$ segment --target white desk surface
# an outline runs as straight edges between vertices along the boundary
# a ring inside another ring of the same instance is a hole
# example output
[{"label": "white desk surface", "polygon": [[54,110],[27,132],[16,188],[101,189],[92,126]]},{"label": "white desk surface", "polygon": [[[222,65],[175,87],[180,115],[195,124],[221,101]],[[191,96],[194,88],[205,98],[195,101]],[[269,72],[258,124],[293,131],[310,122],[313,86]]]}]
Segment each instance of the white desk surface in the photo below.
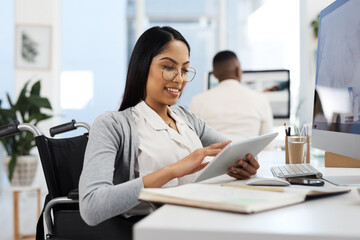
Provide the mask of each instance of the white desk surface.
[{"label": "white desk surface", "polygon": [[[265,240],[314,240],[337,240],[360,239],[360,197],[355,187],[350,193],[318,199],[308,201],[303,203],[268,211],[249,215],[186,207],[170,205],[165,205],[136,224],[134,228],[134,240],[147,240],[151,239],[164,240],[184,240],[189,239],[224,240],[228,239]],[[259,156],[259,161],[261,165],[257,175],[263,177],[272,176],[269,167],[272,165],[280,165],[284,163],[284,152],[268,152],[264,151]],[[311,159],[311,164],[320,170],[325,175],[360,175],[360,169],[330,168],[324,168],[324,162],[320,159]]]}]

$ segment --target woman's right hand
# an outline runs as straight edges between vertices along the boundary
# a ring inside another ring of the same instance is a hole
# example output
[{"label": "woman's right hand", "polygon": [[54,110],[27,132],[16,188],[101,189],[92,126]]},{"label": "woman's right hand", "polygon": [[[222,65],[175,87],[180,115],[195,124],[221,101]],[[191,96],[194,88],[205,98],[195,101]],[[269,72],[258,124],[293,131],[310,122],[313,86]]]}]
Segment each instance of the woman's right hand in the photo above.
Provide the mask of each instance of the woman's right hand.
[{"label": "woman's right hand", "polygon": [[143,177],[143,183],[145,188],[157,188],[162,186],[171,180],[175,178],[179,178],[184,176],[190,174],[194,173],[204,168],[209,162],[203,163],[204,158],[207,156],[215,156],[227,145],[232,141],[226,141],[222,142],[210,145],[210,146],[198,149],[193,152],[186,157],[173,164],[171,164],[163,168],[153,172]]},{"label": "woman's right hand", "polygon": [[175,178],[179,178],[184,176],[190,174],[194,173],[204,168],[209,162],[203,163],[204,158],[207,156],[215,156],[225,148],[231,141],[230,140],[228,141],[222,142],[210,145],[207,147],[197,149],[186,157],[171,165],[173,169],[174,175]]}]

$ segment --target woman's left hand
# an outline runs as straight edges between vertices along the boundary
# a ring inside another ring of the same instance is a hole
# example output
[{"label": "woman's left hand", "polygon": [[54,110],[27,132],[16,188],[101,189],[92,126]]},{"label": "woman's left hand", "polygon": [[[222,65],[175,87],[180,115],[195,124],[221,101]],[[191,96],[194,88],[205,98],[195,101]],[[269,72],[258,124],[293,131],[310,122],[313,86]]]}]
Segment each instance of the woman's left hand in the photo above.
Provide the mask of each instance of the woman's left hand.
[{"label": "woman's left hand", "polygon": [[250,178],[251,176],[256,174],[258,168],[260,167],[259,164],[251,154],[247,154],[246,157],[247,161],[242,159],[237,162],[238,165],[230,167],[228,175],[235,178],[239,180],[246,179]]}]

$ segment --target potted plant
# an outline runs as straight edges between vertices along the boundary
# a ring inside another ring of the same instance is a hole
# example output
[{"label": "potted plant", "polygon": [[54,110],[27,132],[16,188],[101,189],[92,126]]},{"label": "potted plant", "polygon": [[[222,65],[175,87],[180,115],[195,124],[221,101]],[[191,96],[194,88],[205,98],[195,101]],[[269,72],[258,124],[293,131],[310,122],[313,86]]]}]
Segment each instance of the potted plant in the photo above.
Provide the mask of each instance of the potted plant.
[{"label": "potted plant", "polygon": [[[15,135],[0,139],[1,142],[8,156],[5,160],[9,181],[14,185],[29,185],[34,177],[38,160],[37,157],[30,157],[30,151],[35,145],[34,136],[27,130]],[[39,122],[50,118],[53,116],[42,112],[43,109],[53,110],[48,99],[40,96],[41,84],[40,79],[31,86],[30,92],[28,89],[29,81],[23,87],[16,102],[12,101],[8,93],[7,94],[7,98],[9,105],[7,109],[2,107],[2,101],[0,98],[0,126],[6,125],[11,123],[15,120],[17,120],[21,123],[29,123],[35,126],[37,126]],[[25,174],[26,176],[22,178],[20,174]],[[25,162],[21,167],[20,162]],[[32,173],[27,172],[27,170],[32,170]]]},{"label": "potted plant", "polygon": [[316,18],[312,21],[310,25],[311,25],[313,31],[313,35],[316,40],[318,37],[319,21],[320,14],[318,14]]}]

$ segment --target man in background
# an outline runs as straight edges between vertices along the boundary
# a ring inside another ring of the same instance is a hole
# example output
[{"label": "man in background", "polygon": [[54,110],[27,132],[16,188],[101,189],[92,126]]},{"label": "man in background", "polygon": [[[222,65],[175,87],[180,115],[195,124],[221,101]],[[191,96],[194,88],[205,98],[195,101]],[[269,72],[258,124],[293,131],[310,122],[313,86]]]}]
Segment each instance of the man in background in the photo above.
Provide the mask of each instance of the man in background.
[{"label": "man in background", "polygon": [[225,135],[234,141],[269,133],[273,131],[273,118],[272,113],[268,99],[262,94],[240,84],[242,73],[240,63],[235,53],[231,51],[221,51],[214,56],[213,63],[213,74],[219,81],[219,85],[205,92],[195,96],[192,100],[190,110],[205,121],[209,125],[219,132]]}]

